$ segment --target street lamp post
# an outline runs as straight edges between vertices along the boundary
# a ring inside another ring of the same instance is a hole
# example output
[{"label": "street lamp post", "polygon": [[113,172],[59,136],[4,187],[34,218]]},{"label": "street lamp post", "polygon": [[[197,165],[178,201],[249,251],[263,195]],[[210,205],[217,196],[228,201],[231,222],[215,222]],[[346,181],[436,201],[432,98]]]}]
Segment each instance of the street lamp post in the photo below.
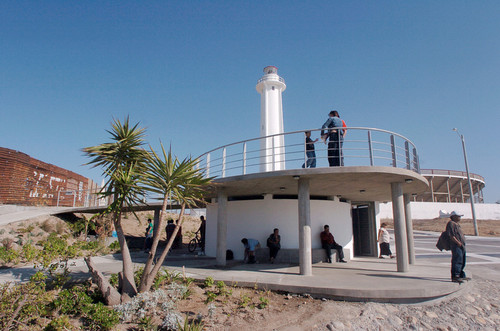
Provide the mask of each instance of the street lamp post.
[{"label": "street lamp post", "polygon": [[461,140],[463,149],[464,158],[467,176],[470,195],[470,199],[471,209],[473,219],[474,231],[474,235],[478,237],[478,229],[475,211],[474,200],[474,194],[472,188],[471,180],[468,165],[466,149],[464,135],[460,134],[457,128],[453,128],[452,130],[456,132],[459,136]]}]

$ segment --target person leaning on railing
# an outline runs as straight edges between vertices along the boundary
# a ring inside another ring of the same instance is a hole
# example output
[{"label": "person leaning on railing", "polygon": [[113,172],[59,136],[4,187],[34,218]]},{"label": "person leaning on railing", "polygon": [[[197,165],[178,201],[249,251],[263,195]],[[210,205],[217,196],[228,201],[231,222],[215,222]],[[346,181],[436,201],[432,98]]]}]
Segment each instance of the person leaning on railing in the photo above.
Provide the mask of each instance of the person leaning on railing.
[{"label": "person leaning on railing", "polygon": [[[339,130],[333,128],[347,127],[346,126],[345,122],[339,118],[339,113],[335,109],[329,113],[329,117],[326,122],[322,126],[321,135],[326,144],[326,138],[330,139],[329,140],[328,145],[328,158],[329,166],[338,166],[343,165],[343,157],[341,157],[341,151],[343,140],[346,131],[345,129]],[[326,135],[325,133],[325,128],[328,128]]]}]

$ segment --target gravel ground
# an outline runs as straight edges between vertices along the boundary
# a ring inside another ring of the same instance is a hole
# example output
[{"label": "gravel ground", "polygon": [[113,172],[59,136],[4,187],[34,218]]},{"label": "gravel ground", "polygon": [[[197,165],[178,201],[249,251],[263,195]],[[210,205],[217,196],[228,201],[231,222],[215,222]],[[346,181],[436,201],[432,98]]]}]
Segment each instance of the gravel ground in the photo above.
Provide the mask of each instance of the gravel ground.
[{"label": "gravel ground", "polygon": [[[498,285],[493,281],[481,279],[475,279],[466,290],[461,292],[454,298],[447,298],[436,303],[431,303],[415,305],[364,303],[346,305],[339,302],[325,302],[325,306],[321,313],[313,317],[318,323],[304,326],[319,330],[500,330],[500,293]],[[326,315],[328,320],[323,320]]]}]

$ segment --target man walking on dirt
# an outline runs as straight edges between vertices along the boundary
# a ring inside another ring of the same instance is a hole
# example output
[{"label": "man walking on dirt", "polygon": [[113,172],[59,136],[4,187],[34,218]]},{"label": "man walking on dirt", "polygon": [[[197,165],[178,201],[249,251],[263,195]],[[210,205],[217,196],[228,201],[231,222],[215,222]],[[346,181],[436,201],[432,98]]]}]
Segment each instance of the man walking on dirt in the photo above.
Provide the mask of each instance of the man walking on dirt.
[{"label": "man walking on dirt", "polygon": [[465,237],[459,224],[462,215],[457,213],[458,212],[454,211],[450,214],[450,220],[447,224],[446,228],[446,232],[450,240],[450,249],[452,253],[451,266],[451,282],[462,283],[466,280],[470,280],[470,278],[465,275],[464,269],[466,261]]}]

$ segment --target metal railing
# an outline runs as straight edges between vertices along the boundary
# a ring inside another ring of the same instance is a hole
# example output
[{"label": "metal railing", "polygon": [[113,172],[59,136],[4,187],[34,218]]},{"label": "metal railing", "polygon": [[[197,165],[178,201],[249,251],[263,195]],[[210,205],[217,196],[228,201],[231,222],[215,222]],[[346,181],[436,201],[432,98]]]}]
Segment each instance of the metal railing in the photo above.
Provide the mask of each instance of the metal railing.
[{"label": "metal railing", "polygon": [[[290,169],[300,169],[307,161],[305,138],[305,131],[311,131],[311,140],[319,139],[321,129],[311,129],[284,133],[240,141],[216,148],[201,155],[198,167],[205,170],[206,176],[219,177],[227,177],[267,171]],[[383,166],[403,168],[420,173],[418,154],[415,144],[405,137],[396,133],[375,128],[353,127],[333,128],[328,130],[340,129],[336,131],[346,130],[346,134],[341,145],[339,163],[343,166]],[[328,167],[328,141],[323,142],[320,138],[315,144],[316,167]],[[275,137],[283,136],[284,146],[275,146]]]},{"label": "metal railing", "polygon": [[264,81],[278,81],[284,83],[285,83],[285,80],[281,77],[276,77],[278,78],[272,77],[262,77],[264,78],[260,78],[257,83],[258,84]]}]

